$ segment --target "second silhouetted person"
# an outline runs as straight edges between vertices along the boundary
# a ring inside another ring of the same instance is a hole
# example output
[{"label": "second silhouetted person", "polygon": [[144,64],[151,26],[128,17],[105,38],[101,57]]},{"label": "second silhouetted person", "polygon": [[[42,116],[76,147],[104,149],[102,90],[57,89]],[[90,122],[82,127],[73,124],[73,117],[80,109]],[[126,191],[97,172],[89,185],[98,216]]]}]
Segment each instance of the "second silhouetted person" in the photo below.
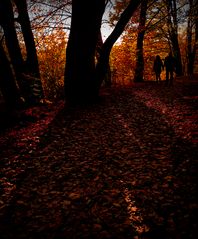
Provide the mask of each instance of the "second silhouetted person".
[{"label": "second silhouetted person", "polygon": [[175,63],[175,59],[172,54],[171,51],[168,56],[166,56],[164,61],[164,65],[166,69],[166,84],[168,85],[172,85],[173,83],[173,76],[175,69],[176,64]]}]

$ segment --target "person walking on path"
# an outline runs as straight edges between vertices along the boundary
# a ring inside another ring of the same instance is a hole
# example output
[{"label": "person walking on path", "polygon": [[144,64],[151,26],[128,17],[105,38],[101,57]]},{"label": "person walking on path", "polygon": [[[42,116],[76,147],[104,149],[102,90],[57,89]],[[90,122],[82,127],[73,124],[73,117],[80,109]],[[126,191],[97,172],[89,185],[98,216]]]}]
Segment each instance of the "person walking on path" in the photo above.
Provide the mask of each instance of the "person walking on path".
[{"label": "person walking on path", "polygon": [[166,56],[164,61],[164,65],[166,69],[166,84],[170,86],[171,85],[173,84],[173,76],[175,69],[175,59],[172,54],[171,51],[168,56]]},{"label": "person walking on path", "polygon": [[163,63],[159,55],[157,55],[154,61],[153,69],[155,73],[156,79],[157,82],[161,81],[161,72],[164,68]]}]

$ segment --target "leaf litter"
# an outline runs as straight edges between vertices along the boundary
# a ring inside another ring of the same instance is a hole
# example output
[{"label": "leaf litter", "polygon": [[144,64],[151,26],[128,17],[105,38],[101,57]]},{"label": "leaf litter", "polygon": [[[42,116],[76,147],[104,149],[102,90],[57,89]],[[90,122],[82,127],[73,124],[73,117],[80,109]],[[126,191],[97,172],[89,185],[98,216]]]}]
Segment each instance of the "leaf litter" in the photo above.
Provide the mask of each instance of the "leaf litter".
[{"label": "leaf litter", "polygon": [[0,224],[1,238],[44,238],[48,239],[75,238],[115,238],[152,239],[195,238],[197,225],[195,211],[197,207],[196,189],[197,173],[196,169],[197,147],[197,139],[194,132],[197,132],[197,97],[189,105],[189,99],[184,98],[182,86],[178,85],[171,88],[166,88],[162,85],[144,83],[140,86],[134,86],[130,88],[110,89],[108,94],[104,93],[100,102],[89,106],[63,107],[63,101],[58,107],[54,106],[34,109],[37,119],[21,126],[12,127],[0,136],[1,147],[0,198]]}]

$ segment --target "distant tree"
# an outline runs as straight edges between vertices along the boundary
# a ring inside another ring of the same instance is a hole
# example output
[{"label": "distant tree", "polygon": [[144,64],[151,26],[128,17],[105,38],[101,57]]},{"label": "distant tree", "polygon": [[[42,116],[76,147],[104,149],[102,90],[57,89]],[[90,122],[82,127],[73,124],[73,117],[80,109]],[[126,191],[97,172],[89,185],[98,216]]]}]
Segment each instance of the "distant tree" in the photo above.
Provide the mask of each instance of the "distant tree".
[{"label": "distant tree", "polygon": [[195,56],[197,51],[198,51],[197,47],[198,37],[198,20],[197,16],[198,12],[198,1],[194,0],[188,0],[189,6],[189,8],[187,16],[187,71],[189,75],[193,75]]},{"label": "distant tree", "polygon": [[[127,27],[127,31],[125,31],[125,34],[128,34],[132,36],[133,41],[135,41],[134,34],[137,34],[136,41],[136,66],[134,69],[134,64],[131,65],[131,70],[134,70],[133,79],[136,82],[142,82],[145,74],[145,60],[144,51],[145,53],[144,43],[146,35],[152,32],[152,39],[154,39],[153,44],[157,43],[159,41],[165,43],[164,38],[160,32],[164,25],[163,20],[165,19],[161,12],[163,12],[164,5],[162,1],[148,0],[143,0],[140,7],[139,11],[136,11],[135,17],[130,21]],[[126,0],[122,2],[118,1],[115,7],[115,11],[111,14],[111,22],[118,18],[120,11],[124,8],[126,4],[130,0]],[[134,54],[133,52],[132,50],[132,54]],[[158,49],[155,50],[158,51]]]},{"label": "distant tree", "polygon": [[182,62],[180,50],[178,38],[178,19],[177,8],[177,4],[176,0],[165,0],[165,2],[167,10],[167,21],[168,31],[170,39],[171,46],[173,54],[176,59],[176,74],[179,76],[183,75]]},{"label": "distant tree", "polygon": [[136,82],[141,82],[143,81],[144,69],[144,62],[143,49],[144,37],[146,30],[146,17],[148,5],[148,0],[143,0],[141,4],[141,8],[140,12],[139,23],[137,39],[136,54],[136,64],[134,80]]}]

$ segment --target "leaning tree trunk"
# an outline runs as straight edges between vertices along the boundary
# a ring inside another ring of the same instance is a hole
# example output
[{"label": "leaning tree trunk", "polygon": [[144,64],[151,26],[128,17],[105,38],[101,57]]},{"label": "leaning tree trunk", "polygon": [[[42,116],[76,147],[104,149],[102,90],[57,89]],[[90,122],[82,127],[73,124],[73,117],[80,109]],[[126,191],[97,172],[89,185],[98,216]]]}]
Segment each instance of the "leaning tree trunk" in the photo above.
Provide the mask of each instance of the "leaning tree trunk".
[{"label": "leaning tree trunk", "polygon": [[21,80],[21,75],[24,69],[24,63],[21,52],[14,24],[14,18],[12,6],[10,0],[1,0],[0,3],[0,24],[4,30],[5,40],[9,55],[14,69],[17,82],[22,96],[24,95],[24,85],[22,81]]},{"label": "leaning tree trunk", "polygon": [[18,91],[14,77],[11,69],[10,64],[7,57],[5,52],[1,44],[0,45],[0,88],[7,107],[10,108],[14,108],[19,104],[20,100],[19,92]]},{"label": "leaning tree trunk", "polygon": [[136,82],[143,82],[144,68],[144,62],[143,47],[145,31],[146,17],[147,10],[148,0],[143,0],[141,4],[141,8],[139,21],[138,34],[137,39],[136,56],[136,64],[134,80]]},{"label": "leaning tree trunk", "polygon": [[98,92],[102,83],[104,80],[107,73],[109,62],[109,56],[112,48],[114,44],[124,30],[126,25],[141,2],[141,0],[131,0],[129,3],[129,4],[126,9],[122,13],[120,18],[111,34],[109,36],[104,43],[101,49],[100,54],[96,67],[96,74],[97,92]]},{"label": "leaning tree trunk", "polygon": [[15,3],[17,7],[19,15],[18,19],[21,26],[22,31],[25,43],[27,55],[26,64],[25,64],[27,72],[27,74],[36,78],[37,78],[37,82],[38,88],[40,93],[39,98],[43,98],[44,97],[41,80],[39,82],[40,76],[39,67],[36,49],[34,38],[31,27],[31,25],[28,13],[26,0],[14,0]]},{"label": "leaning tree trunk", "polygon": [[38,62],[35,44],[33,34],[31,28],[30,20],[29,17],[27,9],[27,5],[26,0],[14,0],[15,4],[16,4],[19,16],[18,15],[18,20],[21,26],[22,31],[26,48],[27,53],[26,64],[26,68],[27,72],[33,74],[33,76],[38,77],[40,77]]},{"label": "leaning tree trunk", "polygon": [[101,23],[102,18],[105,7],[105,0],[86,1],[78,0],[72,0],[72,11],[71,28],[67,47],[66,54],[65,82],[65,97],[70,101],[77,101],[88,100],[96,96],[95,85],[94,78],[95,80],[95,58],[96,46],[100,29]]},{"label": "leaning tree trunk", "polygon": [[[27,71],[25,63],[22,56],[16,32],[14,21],[14,16],[13,11],[12,4],[10,0],[1,0],[0,3],[0,24],[2,27],[4,31],[5,38],[6,44],[11,61],[14,69],[16,80],[17,81],[21,96],[26,100],[27,104],[30,104],[35,103],[35,95],[34,97],[32,86],[26,77]],[[30,63],[32,64],[31,68],[34,68],[34,63],[36,63],[35,61]],[[30,50],[30,46],[29,45],[27,51],[29,54]],[[28,19],[22,19],[25,21]],[[28,55],[29,59],[31,58]],[[25,40],[25,35],[24,38]]]}]

